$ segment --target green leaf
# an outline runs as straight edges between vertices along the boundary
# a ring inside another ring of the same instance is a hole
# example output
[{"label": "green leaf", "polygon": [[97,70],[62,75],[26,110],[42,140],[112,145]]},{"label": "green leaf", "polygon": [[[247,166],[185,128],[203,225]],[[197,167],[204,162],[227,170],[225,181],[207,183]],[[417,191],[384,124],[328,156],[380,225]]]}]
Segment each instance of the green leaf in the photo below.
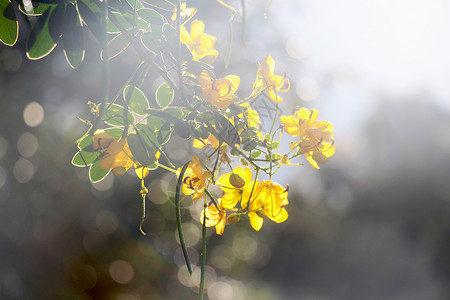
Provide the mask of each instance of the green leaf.
[{"label": "green leaf", "polygon": [[93,135],[87,135],[78,143],[78,147],[79,149],[83,149],[93,144]]},{"label": "green leaf", "polygon": [[253,151],[250,155],[250,158],[253,159],[255,159],[261,156],[262,152],[258,150],[255,150],[257,151]]},{"label": "green leaf", "polygon": [[272,150],[276,149],[278,147],[279,143],[278,141],[273,141],[275,142],[272,142],[270,146]]},{"label": "green leaf", "polygon": [[[128,31],[135,29],[146,30],[149,26],[148,22],[140,18],[137,14],[133,17],[133,13],[124,13],[124,14],[116,12],[111,12],[110,14],[107,26],[107,33],[119,33],[121,32],[120,28],[122,28]],[[112,20],[113,20],[120,24],[120,27],[116,26]],[[139,7],[136,8],[139,9]]]},{"label": "green leaf", "polygon": [[80,15],[84,22],[93,34],[96,39],[101,42],[103,38],[103,30],[102,25],[100,20],[101,18],[101,10],[97,5],[95,1],[87,0],[79,0],[77,2],[78,8]]},{"label": "green leaf", "polygon": [[93,164],[98,157],[99,156],[99,152],[92,152],[80,150],[73,156],[72,163],[75,166],[80,167],[84,167]]},{"label": "green leaf", "polygon": [[174,92],[173,90],[167,82],[163,82],[158,88],[156,94],[156,100],[158,104],[161,108],[165,108],[169,106],[172,102],[174,98]]},{"label": "green leaf", "polygon": [[61,25],[64,14],[64,5],[60,4],[49,8],[42,16],[40,16],[37,22],[33,27],[27,41],[27,57],[32,60],[36,60],[46,56],[54,49],[61,34]]},{"label": "green leaf", "polygon": [[84,59],[85,52],[85,48],[83,34],[83,30],[81,24],[80,18],[76,9],[74,5],[68,4],[66,7],[62,28],[62,36],[64,48],[64,53],[68,62],[72,68],[77,68],[81,64]]},{"label": "green leaf", "polygon": [[[139,115],[145,115],[145,110],[150,108],[149,103],[147,98],[144,94],[138,87],[128,85],[124,88],[123,95],[123,96],[126,101],[129,100],[128,103],[130,110]],[[130,93],[130,95],[127,94]]]},{"label": "green leaf", "polygon": [[161,34],[160,33],[150,32],[145,32],[141,37],[140,39],[143,46],[149,51],[154,54],[157,53],[161,52],[163,43],[163,39]]},{"label": "green leaf", "polygon": [[[120,105],[116,104],[106,104],[106,111],[105,111],[103,116],[103,120],[106,124],[114,126],[124,126],[124,107]],[[136,121],[132,113],[128,112],[128,124],[132,124]],[[98,105],[98,106],[100,110],[101,104]]]},{"label": "green leaf", "polygon": [[197,115],[196,118],[197,121],[208,125],[214,125],[214,114],[210,111],[205,111],[207,112],[203,112]]},{"label": "green leaf", "polygon": [[17,40],[18,36],[19,27],[17,18],[12,5],[9,0],[0,0],[0,41],[9,46],[11,46],[15,44]]},{"label": "green leaf", "polygon": [[238,132],[231,122],[219,113],[215,113],[214,115],[215,119],[215,127],[218,133],[217,137],[221,140],[225,142],[230,145],[240,144],[240,136]]},{"label": "green leaf", "polygon": [[113,127],[115,128],[110,128],[103,130],[112,136],[117,139],[121,137],[123,133],[123,128]]},{"label": "green leaf", "polygon": [[33,0],[33,2],[41,3],[46,4],[55,4],[63,2],[60,0]]},{"label": "green leaf", "polygon": [[89,179],[94,183],[100,182],[102,180],[108,175],[111,170],[112,169],[104,169],[100,168],[100,160],[91,165],[89,171]]},{"label": "green leaf", "polygon": [[163,25],[163,33],[167,41],[168,47],[169,45],[170,50],[175,51],[178,44],[178,41],[176,29],[169,24],[167,23]]},{"label": "green leaf", "polygon": [[163,112],[168,114],[172,116],[172,118],[178,118],[176,119],[182,118],[183,114],[182,108],[174,107],[168,107],[163,110]]},{"label": "green leaf", "polygon": [[153,32],[160,32],[162,31],[162,27],[164,23],[167,23],[167,20],[161,14],[156,11],[152,9],[146,8],[141,9],[137,10],[137,13],[141,19],[142,19],[150,24],[152,33]]},{"label": "green leaf", "polygon": [[110,12],[108,21],[107,26],[107,33],[119,33],[122,31],[110,20],[114,18],[124,29],[128,30],[133,28],[133,26],[121,13],[117,12]]},{"label": "green leaf", "polygon": [[145,143],[143,136],[139,133],[128,136],[127,141],[133,156],[139,163],[145,166],[153,164],[156,160],[155,154],[157,150],[155,147],[149,147],[147,143]]},{"label": "green leaf", "polygon": [[181,120],[177,120],[174,125],[174,130],[177,135],[184,139],[188,139],[190,136],[191,135],[190,128],[189,124],[186,122]]},{"label": "green leaf", "polygon": [[157,136],[157,131],[150,127],[150,126],[143,124],[138,124],[136,127],[142,139],[150,149],[155,147],[155,149],[160,147]]},{"label": "green leaf", "polygon": [[[130,43],[126,37],[121,33],[120,33],[108,42],[107,46],[108,48],[108,59],[111,59],[115,57],[124,51],[130,44]],[[102,60],[106,59],[103,56],[103,52],[102,50],[101,55]]]},{"label": "green leaf", "polygon": [[158,143],[161,145],[163,145],[169,141],[171,134],[171,129],[170,122],[166,122],[161,128],[158,132]]},{"label": "green leaf", "polygon": [[150,5],[164,10],[171,11],[175,8],[175,5],[170,2],[166,0],[143,0],[143,2]]},{"label": "green leaf", "polygon": [[42,3],[32,2],[32,8],[28,11],[26,10],[22,1],[17,1],[15,2],[20,2],[19,5],[19,10],[23,13],[28,16],[39,16],[43,14],[51,5]]},{"label": "green leaf", "polygon": [[152,130],[155,132],[159,130],[162,126],[164,124],[163,119],[157,116],[151,115],[147,118],[147,126]]}]

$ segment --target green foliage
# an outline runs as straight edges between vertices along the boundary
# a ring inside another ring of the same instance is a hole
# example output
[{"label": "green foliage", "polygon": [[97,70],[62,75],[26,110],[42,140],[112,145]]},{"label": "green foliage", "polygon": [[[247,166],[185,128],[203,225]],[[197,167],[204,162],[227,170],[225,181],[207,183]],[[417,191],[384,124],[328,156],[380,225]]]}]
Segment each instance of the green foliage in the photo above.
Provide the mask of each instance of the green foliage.
[{"label": "green foliage", "polygon": [[[316,122],[317,111],[303,108],[289,116],[279,116],[278,93],[288,91],[290,84],[286,76],[275,75],[273,59],[268,54],[256,70],[257,77],[251,93],[246,97],[237,96],[241,77],[232,74],[221,77],[215,74],[213,64],[219,53],[215,48],[216,38],[206,33],[204,21],[192,19],[197,10],[186,6],[180,1],[156,0],[111,0],[107,2],[84,0],[71,1],[55,0],[32,0],[30,8],[21,1],[0,0],[0,40],[7,45],[14,45],[18,38],[18,23],[13,4],[18,6],[20,12],[34,19],[27,41],[26,51],[28,58],[35,60],[48,56],[58,44],[62,47],[67,61],[72,68],[78,68],[84,61],[87,29],[101,44],[100,56],[104,70],[108,70],[109,60],[123,54],[130,47],[139,56],[135,70],[118,89],[115,98],[110,98],[107,84],[104,99],[97,104],[89,102],[92,115],[91,120],[81,120],[90,127],[77,142],[77,151],[72,159],[73,166],[89,168],[89,179],[94,183],[102,181],[110,172],[118,177],[133,168],[141,181],[141,195],[145,204],[146,189],[144,179],[150,171],[160,167],[178,175],[175,199],[178,233],[188,268],[192,272],[181,229],[180,194],[192,195],[193,200],[204,198],[202,241],[202,254],[200,299],[203,293],[206,239],[206,227],[215,226],[217,234],[222,234],[226,223],[226,212],[232,213],[229,225],[239,221],[241,215],[248,214],[252,228],[260,230],[264,216],[279,224],[287,219],[287,189],[272,181],[272,176],[284,165],[292,165],[290,160],[302,155],[316,168],[334,154],[334,143],[331,123],[324,121]],[[201,158],[194,156],[182,166],[177,167],[166,152],[167,145],[174,135],[191,142],[193,148],[213,147],[212,152]],[[259,113],[251,108],[251,100],[259,101],[260,94],[268,95],[262,100],[275,101],[275,115],[269,128],[263,137]],[[283,129],[293,137],[288,153],[280,153],[281,139]],[[216,200],[207,188],[216,183],[227,196]],[[154,90],[149,90],[148,79],[163,82]],[[231,168],[231,173],[219,175],[222,165]],[[219,0],[220,4],[236,14],[236,9]],[[259,173],[265,173],[270,180],[258,181]],[[280,119],[283,126],[275,126]],[[208,198],[214,205],[207,206]],[[240,158],[233,161],[229,155]],[[237,160],[239,165],[232,169]],[[249,195],[244,200],[242,194]]]},{"label": "green foliage", "polygon": [[173,90],[167,82],[163,82],[158,88],[156,94],[156,100],[159,106],[164,109],[168,107],[172,102],[174,98],[174,92]]},{"label": "green foliage", "polygon": [[12,5],[9,0],[0,0],[0,41],[9,46],[11,46],[15,44],[18,38],[18,34],[19,30],[17,17],[16,16]]}]

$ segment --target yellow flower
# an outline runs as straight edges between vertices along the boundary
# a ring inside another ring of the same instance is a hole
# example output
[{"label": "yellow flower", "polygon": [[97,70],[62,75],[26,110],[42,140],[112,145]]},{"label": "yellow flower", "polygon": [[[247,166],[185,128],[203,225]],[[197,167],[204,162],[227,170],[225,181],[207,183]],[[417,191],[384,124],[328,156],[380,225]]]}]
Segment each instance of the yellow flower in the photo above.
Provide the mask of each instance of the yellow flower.
[{"label": "yellow flower", "polygon": [[202,224],[205,217],[205,226],[207,227],[211,227],[215,226],[216,232],[219,236],[223,234],[226,223],[226,213],[220,202],[219,201],[218,208],[213,204],[211,202],[210,205],[205,209],[203,209],[201,216],[201,222]]},{"label": "yellow flower", "polygon": [[[191,18],[197,11],[197,9],[195,8],[186,8],[186,4],[187,3],[183,2],[180,7],[180,16],[182,20],[186,18]],[[173,11],[173,13],[171,17],[171,20],[174,21],[176,20],[177,10],[176,6],[172,11]],[[185,20],[184,22],[186,22]]]},{"label": "yellow flower", "polygon": [[257,72],[257,76],[253,88],[252,96],[255,95],[264,90],[266,90],[268,96],[272,101],[277,102],[281,102],[283,99],[275,92],[284,92],[288,91],[290,86],[290,82],[286,75],[282,76],[274,75],[275,63],[269,53],[264,59],[262,66],[260,64]]},{"label": "yellow flower", "polygon": [[103,169],[112,169],[113,174],[117,176],[122,175],[135,164],[132,159],[132,155],[126,140],[122,138],[116,139],[105,131],[100,129],[94,133],[94,144],[93,148],[96,150],[101,150],[100,161],[100,167]]},{"label": "yellow flower", "polygon": [[193,147],[199,149],[200,149],[206,146],[206,145],[210,145],[215,149],[219,146],[219,142],[216,137],[212,134],[211,134],[205,139],[194,139],[193,143]]},{"label": "yellow flower", "polygon": [[[186,195],[192,195],[192,199],[196,200],[203,196],[206,185],[206,180],[211,177],[212,177],[212,173],[209,171],[204,172],[197,156],[193,156],[190,163],[187,168],[184,174],[183,181],[182,192]],[[177,176],[179,176],[182,168],[177,169]]]},{"label": "yellow flower", "polygon": [[[93,146],[94,150],[98,150],[101,151],[100,158],[100,167],[103,169],[112,169],[113,174],[117,176],[122,175],[132,167],[134,167],[137,175],[141,180],[149,174],[149,170],[136,161],[134,159],[126,139],[121,138],[117,139],[112,136],[102,129],[98,129],[94,134],[94,139]],[[159,150],[155,155],[158,160],[160,156]]]},{"label": "yellow flower", "polygon": [[269,180],[267,181],[262,181],[258,189],[255,200],[250,202],[248,215],[250,219],[250,224],[255,230],[259,231],[263,224],[264,217],[267,217],[271,220],[277,223],[284,222],[288,218],[288,214],[284,206],[288,205],[287,190],[278,184]]},{"label": "yellow flower", "polygon": [[210,104],[215,106],[220,109],[227,108],[230,104],[234,102],[235,98],[234,94],[237,90],[239,86],[240,81],[240,77],[235,75],[228,75],[224,78],[212,80],[207,71],[202,71],[199,76],[199,84],[202,89],[202,97],[207,99]]},{"label": "yellow flower", "polygon": [[221,188],[225,193],[223,197],[221,202],[224,208],[233,209],[240,200],[242,209],[248,206],[247,205],[254,183],[251,179],[252,179],[252,174],[250,168],[235,167],[232,172],[222,175],[217,182]]},{"label": "yellow flower", "polygon": [[[256,127],[259,125],[260,119],[258,112],[255,110],[251,109],[250,105],[247,103],[243,103],[238,106],[241,106],[246,107],[247,109],[245,112],[245,117],[248,121],[249,128],[250,127]],[[240,114],[237,116],[244,119],[244,113]]]},{"label": "yellow flower", "polygon": [[191,22],[190,34],[184,26],[180,26],[180,38],[182,43],[187,45],[193,56],[193,60],[199,60],[205,58],[211,64],[218,56],[218,51],[214,49],[216,38],[211,35],[204,33],[205,26],[203,21],[195,20]]},{"label": "yellow flower", "polygon": [[299,152],[305,154],[305,157],[312,166],[319,169],[318,164],[322,164],[328,161],[328,157],[332,156],[335,150],[333,136],[333,128],[332,124],[326,121],[317,121],[318,111],[315,109],[310,110],[306,108],[301,108],[293,114],[289,116],[281,116],[280,119],[284,126],[284,131],[294,137],[299,137],[299,141],[291,144],[291,148],[299,147]]}]

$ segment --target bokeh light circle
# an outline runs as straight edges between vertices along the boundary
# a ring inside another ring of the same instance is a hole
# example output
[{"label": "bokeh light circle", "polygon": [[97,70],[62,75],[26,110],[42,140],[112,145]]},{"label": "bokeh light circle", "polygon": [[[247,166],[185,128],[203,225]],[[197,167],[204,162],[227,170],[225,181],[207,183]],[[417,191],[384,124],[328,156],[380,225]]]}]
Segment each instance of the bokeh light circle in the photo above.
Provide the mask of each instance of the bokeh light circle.
[{"label": "bokeh light circle", "polygon": [[296,93],[298,97],[304,101],[312,101],[318,98],[318,97],[320,93],[320,88],[319,84],[315,79],[307,77],[303,77],[297,82],[296,87]]},{"label": "bokeh light circle", "polygon": [[35,102],[30,102],[25,108],[23,112],[23,117],[26,124],[30,127],[35,127],[39,126],[42,122],[44,118],[44,110],[42,106],[39,103]]},{"label": "bokeh light circle", "polygon": [[13,174],[16,180],[21,183],[25,183],[31,180],[35,172],[35,170],[33,164],[28,160],[24,158],[19,158],[16,162],[13,167]]},{"label": "bokeh light circle", "polygon": [[17,147],[19,152],[21,156],[25,157],[29,157],[33,156],[36,152],[39,144],[37,139],[36,136],[29,132],[24,132],[19,138],[17,142]]},{"label": "bokeh light circle", "polygon": [[122,260],[115,260],[109,267],[109,273],[112,279],[118,283],[122,284],[126,284],[128,283],[133,279],[134,275],[134,270],[130,263],[126,261]]}]

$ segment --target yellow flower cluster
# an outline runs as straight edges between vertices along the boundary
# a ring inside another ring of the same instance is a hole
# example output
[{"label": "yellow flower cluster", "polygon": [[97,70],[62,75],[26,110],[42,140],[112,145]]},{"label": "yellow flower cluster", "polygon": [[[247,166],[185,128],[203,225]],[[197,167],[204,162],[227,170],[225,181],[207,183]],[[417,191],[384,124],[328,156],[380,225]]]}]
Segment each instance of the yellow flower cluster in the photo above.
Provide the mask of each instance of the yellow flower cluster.
[{"label": "yellow flower cluster", "polygon": [[[251,226],[258,232],[262,226],[265,217],[277,223],[284,222],[288,217],[288,213],[284,207],[288,204],[287,194],[287,190],[278,184],[270,180],[259,182],[257,179],[252,181],[252,174],[250,168],[235,167],[232,172],[221,176],[217,183],[225,193],[216,203],[212,203],[202,211],[201,222],[205,219],[205,226],[210,227],[215,226],[217,235],[223,234],[226,223],[231,224],[236,223],[243,214],[248,214]],[[231,214],[227,217],[227,211]]]},{"label": "yellow flower cluster", "polygon": [[215,48],[216,38],[211,35],[204,33],[205,25],[203,21],[195,20],[191,22],[190,33],[184,26],[181,26],[180,34],[180,38],[182,43],[187,45],[192,54],[194,60],[199,60],[204,59],[211,63],[218,57],[218,52]]},{"label": "yellow flower cluster", "polygon": [[[209,170],[204,172],[202,166],[197,156],[193,156],[190,163],[187,168],[183,176],[183,181],[182,192],[186,195],[191,195],[193,200],[196,200],[200,198],[204,195],[204,191],[206,186],[206,180],[212,176],[212,174]],[[182,168],[177,169],[177,176],[179,177]]]},{"label": "yellow flower cluster", "polygon": [[[289,90],[290,82],[286,75],[275,75],[275,61],[269,54],[259,63],[252,91],[246,99],[239,99],[237,95],[241,80],[239,76],[231,74],[221,78],[215,76],[209,64],[217,60],[218,52],[215,48],[216,38],[206,33],[204,21],[191,19],[197,10],[182,4],[172,10],[171,20],[179,26],[180,41],[191,53],[193,62],[180,63],[179,83],[180,91],[168,79],[170,95],[183,94],[182,87],[191,88],[192,96],[199,103],[182,107],[170,107],[172,102],[167,100],[162,88],[156,99],[162,111],[158,113],[152,108],[143,92],[137,86],[132,97],[124,97],[126,107],[115,104],[110,114],[118,116],[114,123],[105,122],[113,126],[125,127],[120,138],[114,137],[104,130],[99,129],[93,133],[92,149],[97,152],[94,156],[80,148],[80,154],[90,157],[91,170],[97,171],[101,167],[99,178],[107,174],[106,170],[111,169],[113,174],[118,176],[134,168],[142,183],[141,195],[145,198],[147,191],[143,180],[154,166],[174,172],[178,176],[177,197],[181,193],[191,196],[193,200],[204,198],[204,208],[200,219],[208,227],[215,227],[217,234],[222,235],[226,225],[238,222],[246,214],[253,229],[260,230],[265,218],[278,223],[287,221],[288,189],[272,181],[272,176],[284,165],[299,165],[290,161],[302,155],[316,169],[335,153],[333,127],[328,121],[318,121],[318,110],[303,108],[295,110],[291,115],[279,117],[284,127],[277,127],[274,117],[270,132],[262,134],[259,113],[251,108],[250,103],[259,95],[264,94],[275,103],[278,117],[278,103],[284,99],[278,94]],[[193,155],[187,167],[175,168],[162,148],[173,132],[186,139],[193,137],[193,148],[200,149],[208,145],[216,150],[204,161]],[[132,150],[136,150],[135,156],[140,157],[135,140],[143,144],[147,155],[152,151],[158,161],[161,151],[169,166],[156,163],[141,164],[134,156]],[[282,130],[295,139],[289,143],[290,150],[287,154],[280,153]],[[125,107],[134,115],[145,116],[138,121],[120,120],[120,116],[126,116]],[[207,189],[212,183],[219,186],[223,194],[215,198]],[[271,180],[261,180],[252,174],[252,169],[258,174],[263,171]],[[231,155],[240,157],[241,166],[232,167]],[[215,161],[214,168],[207,169],[207,162],[212,156]],[[231,172],[224,174],[220,173],[222,164],[230,168]],[[94,105],[93,115],[99,117],[98,108]],[[138,139],[132,139],[130,134],[137,134]],[[190,31],[184,26],[190,21]],[[208,197],[212,202],[206,207]],[[82,165],[79,157],[76,165]],[[180,130],[188,133],[180,135]],[[190,63],[196,67],[190,68]],[[184,99],[190,104],[190,99]]]},{"label": "yellow flower cluster", "polygon": [[281,116],[280,119],[284,126],[284,131],[294,137],[299,137],[298,142],[291,142],[290,146],[293,150],[298,149],[298,154],[304,154],[309,163],[315,168],[319,169],[318,164],[322,164],[328,161],[328,157],[332,156],[335,152],[333,134],[333,128],[332,124],[326,121],[317,121],[318,111],[314,109],[301,108],[289,116]]},{"label": "yellow flower cluster", "polygon": [[281,102],[283,99],[276,92],[287,92],[290,87],[290,82],[285,73],[284,76],[274,75],[275,63],[271,56],[267,55],[263,60],[263,64],[259,66],[256,79],[253,85],[253,96],[262,92],[262,91],[266,91],[267,95],[272,101],[277,102]]},{"label": "yellow flower cluster", "polygon": [[[121,138],[117,139],[101,129],[95,131],[93,138],[94,138],[93,145],[93,149],[100,152],[100,167],[103,169],[112,169],[112,173],[117,176],[125,174],[129,169],[133,167],[138,177],[141,179],[145,178],[148,174],[149,170],[143,166],[136,160],[133,157],[126,139]],[[157,152],[155,158],[159,159],[161,153]]]}]

